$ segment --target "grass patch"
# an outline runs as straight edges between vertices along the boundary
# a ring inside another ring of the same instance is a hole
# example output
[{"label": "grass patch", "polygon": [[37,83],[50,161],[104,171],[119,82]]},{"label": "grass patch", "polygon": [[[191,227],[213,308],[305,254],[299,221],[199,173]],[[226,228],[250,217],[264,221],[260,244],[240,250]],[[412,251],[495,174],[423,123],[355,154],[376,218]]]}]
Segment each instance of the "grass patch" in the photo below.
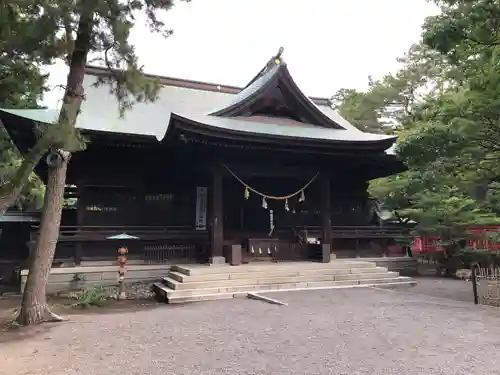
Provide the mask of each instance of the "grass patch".
[{"label": "grass patch", "polygon": [[71,303],[71,307],[76,308],[84,309],[92,307],[104,307],[105,301],[110,299],[111,297],[109,293],[105,288],[101,287],[94,287],[92,288],[83,290],[79,292],[75,292],[70,294],[70,299],[76,301]]}]

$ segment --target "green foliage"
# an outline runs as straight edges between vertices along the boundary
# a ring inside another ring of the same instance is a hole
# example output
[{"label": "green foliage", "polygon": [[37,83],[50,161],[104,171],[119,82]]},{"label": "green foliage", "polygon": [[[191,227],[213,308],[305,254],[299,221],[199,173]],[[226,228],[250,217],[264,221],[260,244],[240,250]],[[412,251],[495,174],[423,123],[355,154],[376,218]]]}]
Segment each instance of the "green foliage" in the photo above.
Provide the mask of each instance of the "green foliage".
[{"label": "green foliage", "polygon": [[85,281],[85,278],[83,274],[79,273],[75,273],[72,278],[72,281],[77,282],[81,281]]},{"label": "green foliage", "polygon": [[357,91],[353,89],[340,89],[331,99],[334,107],[344,118],[349,119],[351,123],[359,129],[367,132],[380,133],[383,129],[383,125],[379,118],[378,110],[381,105],[375,101],[372,100],[367,93]]},{"label": "green foliage", "polygon": [[20,0],[13,2],[0,2],[0,107],[35,108],[44,91],[45,76],[40,74],[39,66],[63,59],[70,65],[70,80],[74,87],[66,92],[65,99],[58,124],[40,127],[38,144],[22,159],[3,132],[0,138],[0,153],[5,164],[0,165],[0,212],[17,197],[19,187],[24,186],[25,192],[17,202],[22,203],[39,197],[44,193],[40,183],[36,184],[36,178],[31,174],[35,165],[50,147],[58,147],[73,152],[83,150],[86,142],[74,126],[81,104],[85,96],[81,83],[84,67],[87,61],[87,55],[96,57],[91,61],[109,67],[110,76],[98,79],[97,85],[107,83],[116,97],[120,114],[138,102],[147,102],[155,100],[160,86],[158,80],[144,75],[133,46],[128,41],[131,30],[142,13],[151,30],[167,36],[173,32],[161,21],[161,13],[170,10],[174,4],[174,0],[93,0],[85,1],[63,0]]},{"label": "green foliage", "polygon": [[[357,125],[356,121],[371,119],[376,129],[390,123],[399,136],[396,151],[397,155],[408,167],[407,172],[370,182],[370,193],[402,220],[416,221],[415,232],[440,236],[451,255],[460,241],[469,236],[465,229],[472,225],[498,224],[500,211],[500,72],[500,17],[500,1],[482,0],[449,0],[436,2],[441,6],[442,14],[427,19],[423,31],[423,39],[401,60],[402,69],[376,82],[371,82],[367,93],[354,93],[349,90],[340,90],[340,100],[337,105],[342,114]],[[377,122],[373,121],[375,113]]]},{"label": "green foliage", "polygon": [[478,264],[481,268],[498,268],[500,265],[500,253],[486,250],[463,250],[460,254],[461,265],[465,268],[471,269],[474,264]]},{"label": "green foliage", "polygon": [[374,80],[369,76],[368,89],[365,93],[350,89],[340,89],[332,98],[332,102],[341,115],[361,130],[376,133],[391,133],[404,126],[409,126],[413,123],[416,107],[423,97],[432,92],[436,92],[443,89],[450,77],[458,76],[457,70],[446,64],[446,58],[435,51],[431,50],[422,44],[414,44],[403,57],[398,60],[404,67],[393,74],[389,74],[378,80]]},{"label": "green foliage", "polygon": [[77,300],[71,306],[75,308],[79,308],[102,307],[106,301],[110,298],[109,294],[105,288],[101,287],[93,287],[93,288],[82,290],[84,291],[73,293],[71,298]]},{"label": "green foliage", "polygon": [[[36,19],[25,12],[22,12],[19,6],[2,2],[0,6],[0,107],[7,108],[38,108],[38,103],[45,90],[45,81],[47,77],[40,72],[39,65],[46,61],[33,52],[35,44],[29,42]],[[5,186],[15,178],[16,172],[22,165],[22,157],[11,141],[3,125],[0,122],[0,186]],[[44,186],[36,174],[32,173],[27,176],[24,188],[14,203],[20,208],[31,202],[35,202],[36,206],[40,207],[43,200]]]}]

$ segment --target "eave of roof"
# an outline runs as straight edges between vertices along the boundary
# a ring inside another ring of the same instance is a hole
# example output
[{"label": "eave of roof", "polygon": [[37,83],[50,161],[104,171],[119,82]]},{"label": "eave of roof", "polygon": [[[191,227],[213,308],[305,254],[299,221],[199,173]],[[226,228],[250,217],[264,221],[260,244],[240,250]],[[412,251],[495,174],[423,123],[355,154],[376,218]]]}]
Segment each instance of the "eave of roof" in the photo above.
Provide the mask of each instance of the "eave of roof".
[{"label": "eave of roof", "polygon": [[[191,125],[201,133],[207,133],[225,138],[231,138],[232,135],[237,134],[242,138],[249,137],[255,141],[267,139],[305,141],[319,145],[365,146],[382,150],[390,149],[398,137],[394,136],[367,133],[356,131],[335,129],[308,125],[288,119],[285,125],[282,119],[274,119],[270,117],[265,117],[257,120],[250,117],[229,118],[206,115],[198,115],[173,113],[169,115],[167,128],[163,136],[157,136],[94,130],[79,127],[83,134],[101,139],[109,138],[110,141],[135,142],[145,142],[154,144],[168,137],[169,133],[177,126],[182,123]],[[0,111],[35,122],[42,122],[48,124],[54,124],[58,119],[59,111],[52,109],[30,110],[10,110],[0,109]]]},{"label": "eave of roof", "polygon": [[59,110],[51,109],[10,109],[0,108],[0,111],[8,113],[29,120],[36,122],[48,124],[53,124],[57,122],[59,115]]},{"label": "eave of roof", "polygon": [[298,122],[290,121],[294,124],[280,124],[279,121],[273,122],[273,118],[267,118],[265,122],[258,122],[247,119],[243,117],[237,118],[230,118],[207,115],[200,115],[172,114],[169,126],[165,134],[164,139],[166,139],[171,131],[176,127],[182,127],[182,124],[187,124],[191,126],[191,130],[195,132],[197,130],[202,134],[208,134],[212,133],[223,137],[226,132],[229,138],[231,134],[239,134],[245,136],[250,136],[273,139],[304,141],[313,142],[317,144],[330,145],[340,144],[347,145],[361,145],[370,146],[384,150],[392,146],[396,140],[396,136],[383,135],[319,127],[307,125]]}]

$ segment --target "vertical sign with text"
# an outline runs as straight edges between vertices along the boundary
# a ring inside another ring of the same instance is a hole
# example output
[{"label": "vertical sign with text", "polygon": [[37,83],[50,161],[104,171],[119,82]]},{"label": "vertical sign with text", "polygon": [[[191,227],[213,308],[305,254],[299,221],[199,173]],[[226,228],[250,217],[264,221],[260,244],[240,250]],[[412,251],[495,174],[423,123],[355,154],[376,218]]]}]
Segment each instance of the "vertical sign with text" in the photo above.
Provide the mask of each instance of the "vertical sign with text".
[{"label": "vertical sign with text", "polygon": [[205,187],[196,187],[196,222],[195,226],[196,230],[207,230],[207,199],[208,189]]}]

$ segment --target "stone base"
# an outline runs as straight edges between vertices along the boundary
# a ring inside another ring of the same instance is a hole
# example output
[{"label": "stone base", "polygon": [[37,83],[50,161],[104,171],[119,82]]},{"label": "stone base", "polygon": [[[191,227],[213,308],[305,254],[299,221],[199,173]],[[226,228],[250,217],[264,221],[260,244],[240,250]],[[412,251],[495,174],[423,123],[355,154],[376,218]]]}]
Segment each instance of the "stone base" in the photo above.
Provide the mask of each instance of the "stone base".
[{"label": "stone base", "polygon": [[328,263],[331,261],[330,254],[331,248],[331,244],[322,244],[321,247],[322,254],[321,255],[321,262],[324,263]]},{"label": "stone base", "polygon": [[230,257],[229,261],[230,265],[234,266],[241,265],[242,263],[242,249],[241,245],[237,244],[231,246],[231,250]]},{"label": "stone base", "polygon": [[[47,293],[52,294],[73,289],[74,287],[87,289],[96,286],[117,286],[117,275],[118,265],[113,266],[83,267],[73,267],[51,268],[47,285]],[[166,264],[158,265],[126,265],[127,271],[125,275],[125,283],[130,284],[138,282],[153,282],[164,277],[166,273],[170,271],[170,265]],[[23,291],[26,283],[29,271],[27,268],[21,271],[21,292]],[[85,279],[75,284],[75,274],[81,275]]]},{"label": "stone base", "polygon": [[209,265],[213,266],[220,265],[226,265],[226,258],[221,256],[213,256],[215,257],[210,257],[209,261]]}]

